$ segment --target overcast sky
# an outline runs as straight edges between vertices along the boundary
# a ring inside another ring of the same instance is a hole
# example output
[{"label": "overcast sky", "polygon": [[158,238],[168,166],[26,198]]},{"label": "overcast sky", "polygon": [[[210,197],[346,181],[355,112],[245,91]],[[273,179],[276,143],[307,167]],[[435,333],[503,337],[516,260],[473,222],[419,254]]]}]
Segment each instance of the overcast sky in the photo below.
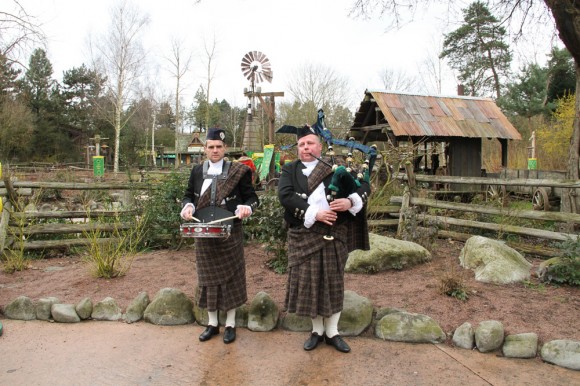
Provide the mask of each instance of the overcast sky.
[{"label": "overcast sky", "polygon": [[[262,91],[286,91],[290,75],[306,62],[320,63],[333,68],[339,74],[349,79],[352,92],[351,108],[356,108],[362,99],[365,89],[383,89],[379,74],[384,69],[414,75],[421,74],[420,65],[428,58],[436,58],[442,39],[442,33],[456,29],[462,15],[449,15],[444,7],[427,12],[417,11],[412,22],[398,30],[387,31],[385,19],[364,20],[347,16],[353,0],[206,0],[196,5],[193,0],[140,0],[135,2],[142,11],[149,15],[151,21],[146,31],[144,43],[153,62],[157,63],[156,75],[151,75],[159,84],[160,92],[166,95],[172,92],[174,85],[165,79],[169,76],[167,59],[173,38],[183,39],[185,48],[192,52],[194,65],[187,77],[184,103],[189,106],[193,95],[201,83],[205,83],[205,69],[201,63],[204,58],[204,41],[216,40],[216,71],[211,93],[213,99],[226,99],[231,105],[244,106],[243,90],[250,83],[242,74],[240,65],[242,57],[249,51],[262,51],[270,59],[274,73],[273,83],[261,83]],[[105,33],[110,24],[111,7],[119,0],[19,0],[25,9],[37,18],[48,38],[47,51],[54,69],[54,78],[62,80],[62,72],[89,62],[86,42],[89,35],[97,36]],[[456,94],[456,83],[451,71],[446,70],[442,94],[451,95]],[[545,48],[535,45],[540,54],[539,60],[544,60]],[[528,51],[527,55],[538,55]]]}]

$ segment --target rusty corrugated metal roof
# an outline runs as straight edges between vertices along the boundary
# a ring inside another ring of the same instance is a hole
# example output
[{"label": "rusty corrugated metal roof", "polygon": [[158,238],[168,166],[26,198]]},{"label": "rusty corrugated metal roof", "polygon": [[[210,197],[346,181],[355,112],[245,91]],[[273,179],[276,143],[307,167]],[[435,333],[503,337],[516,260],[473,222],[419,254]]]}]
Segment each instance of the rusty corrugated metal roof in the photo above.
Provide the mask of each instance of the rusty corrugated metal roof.
[{"label": "rusty corrugated metal roof", "polygon": [[460,96],[453,97],[443,96],[416,95],[382,91],[369,90],[365,92],[372,97],[381,111],[395,136],[410,137],[434,136],[441,137],[499,138],[521,140],[521,135],[517,130],[508,120],[492,99]]}]

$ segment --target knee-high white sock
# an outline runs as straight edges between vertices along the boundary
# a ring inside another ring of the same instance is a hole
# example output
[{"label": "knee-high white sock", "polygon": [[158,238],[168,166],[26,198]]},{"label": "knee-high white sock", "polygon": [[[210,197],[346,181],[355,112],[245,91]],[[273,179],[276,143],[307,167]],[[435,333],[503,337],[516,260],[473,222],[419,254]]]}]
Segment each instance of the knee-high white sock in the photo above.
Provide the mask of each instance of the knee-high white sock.
[{"label": "knee-high white sock", "polygon": [[341,312],[337,312],[330,317],[328,318],[324,318],[325,332],[327,337],[331,338],[339,334],[338,329],[338,323],[340,318]]},{"label": "knee-high white sock", "polygon": [[208,325],[210,325],[216,327],[219,325],[218,316],[218,312],[217,310],[215,311],[208,311]]},{"label": "knee-high white sock", "polygon": [[319,315],[317,317],[312,319],[312,326],[313,326],[312,330],[313,334],[314,332],[318,334],[320,336],[322,336],[324,332],[324,326],[323,317]]},{"label": "knee-high white sock", "polygon": [[225,326],[228,327],[235,327],[235,320],[236,310],[235,308],[227,311],[226,321]]}]

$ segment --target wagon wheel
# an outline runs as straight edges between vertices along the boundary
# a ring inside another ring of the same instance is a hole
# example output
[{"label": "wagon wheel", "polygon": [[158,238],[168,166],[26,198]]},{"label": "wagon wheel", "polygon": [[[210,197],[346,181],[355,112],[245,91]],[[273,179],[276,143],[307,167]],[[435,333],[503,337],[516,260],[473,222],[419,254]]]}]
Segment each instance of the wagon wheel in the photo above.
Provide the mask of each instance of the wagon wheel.
[{"label": "wagon wheel", "polygon": [[534,210],[540,210],[549,211],[551,207],[550,201],[549,199],[549,195],[546,189],[541,187],[535,189],[532,199],[533,207]]},{"label": "wagon wheel", "polygon": [[486,195],[487,201],[497,202],[502,205],[505,205],[507,202],[506,197],[507,199],[507,191],[505,185],[488,185],[486,191]]}]

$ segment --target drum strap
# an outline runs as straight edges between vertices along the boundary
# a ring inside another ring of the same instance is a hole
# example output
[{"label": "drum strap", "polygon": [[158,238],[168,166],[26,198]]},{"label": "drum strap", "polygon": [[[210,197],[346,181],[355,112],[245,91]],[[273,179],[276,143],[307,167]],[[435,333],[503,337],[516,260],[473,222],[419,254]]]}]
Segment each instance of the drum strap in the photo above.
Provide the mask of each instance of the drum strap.
[{"label": "drum strap", "polygon": [[217,175],[208,175],[209,165],[209,161],[206,160],[203,165],[203,179],[211,179],[210,194],[210,206],[216,206],[216,199],[217,183],[218,179],[225,180],[227,179],[228,172],[231,164],[232,163],[228,161],[224,161],[222,170],[221,174]]}]

